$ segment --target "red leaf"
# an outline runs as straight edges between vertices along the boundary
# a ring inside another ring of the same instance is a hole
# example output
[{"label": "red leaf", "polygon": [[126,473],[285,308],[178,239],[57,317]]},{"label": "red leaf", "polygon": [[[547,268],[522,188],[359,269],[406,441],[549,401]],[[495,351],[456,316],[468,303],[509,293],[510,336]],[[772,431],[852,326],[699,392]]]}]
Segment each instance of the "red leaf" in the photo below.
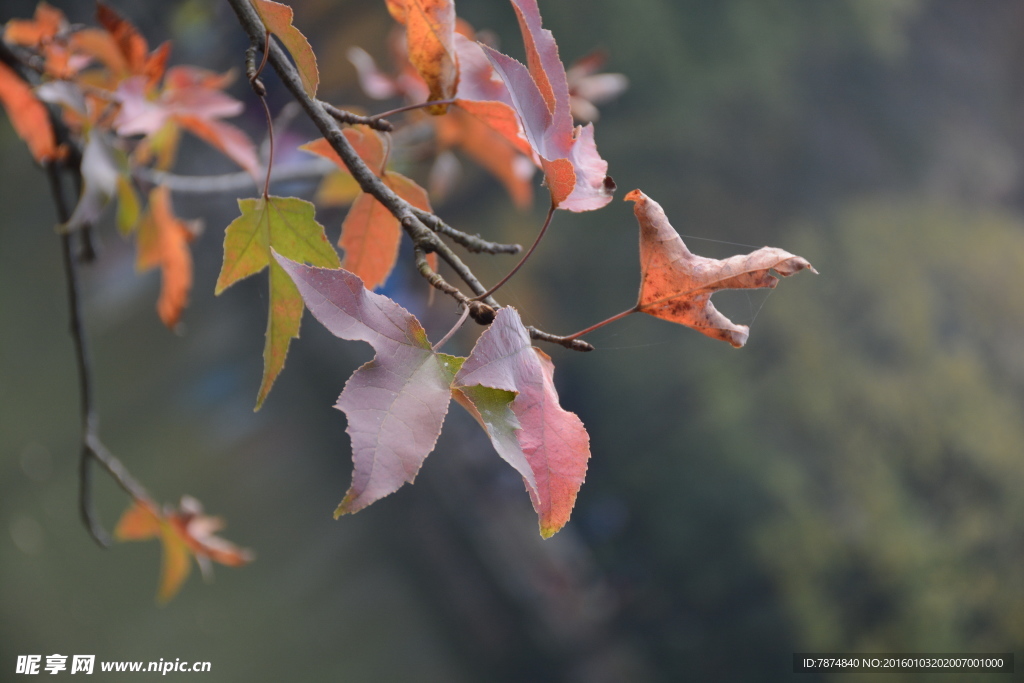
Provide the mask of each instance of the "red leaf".
[{"label": "red leaf", "polygon": [[441,430],[451,397],[451,382],[462,360],[433,352],[423,327],[415,317],[388,297],[369,291],[358,277],[344,269],[332,270],[305,266],[275,254],[277,261],[296,284],[308,309],[331,333],[343,339],[364,341],[372,345],[376,353],[375,358],[357,370],[348,381],[335,406],[346,414],[353,452],[354,470],[351,486],[334,516],[356,512],[414,480],[424,460],[433,449]]},{"label": "red leaf", "polygon": [[610,200],[616,185],[607,174],[607,163],[597,154],[592,124],[582,127],[573,127],[567,78],[551,32],[541,28],[541,20],[536,0],[513,0],[526,46],[529,67],[486,46],[484,52],[508,88],[513,106],[519,115],[527,139],[539,159],[556,207],[573,211],[586,211],[604,207]]},{"label": "red leaf", "polygon": [[738,348],[744,345],[750,332],[748,326],[735,324],[715,309],[709,298],[714,292],[725,289],[775,288],[779,280],[768,271],[786,277],[805,269],[818,273],[805,259],[780,249],[765,246],[749,254],[734,256],[724,260],[711,259],[692,254],[669,222],[661,206],[639,190],[632,190],[624,199],[635,202],[634,211],[640,225],[641,286],[636,310],[690,327],[712,338],[723,340]]},{"label": "red leaf", "polygon": [[10,119],[15,132],[25,141],[34,158],[41,164],[53,159],[57,156],[56,140],[46,108],[35,96],[28,84],[24,81],[12,70],[4,64],[0,62],[0,100]]},{"label": "red leaf", "polygon": [[[549,357],[531,344],[530,336],[515,309],[506,307],[499,310],[493,323],[482,335],[456,377],[454,384],[474,406],[472,411],[487,431],[496,449],[523,476],[539,519],[542,537],[550,537],[568,521],[579,490],[584,480],[590,455],[589,438],[583,424],[576,415],[561,408],[553,380],[554,367]],[[470,390],[476,386],[515,393],[510,409],[519,425],[512,424],[507,416],[502,417],[500,402],[494,401],[488,406]],[[514,441],[508,438],[510,425],[514,428]]]}]

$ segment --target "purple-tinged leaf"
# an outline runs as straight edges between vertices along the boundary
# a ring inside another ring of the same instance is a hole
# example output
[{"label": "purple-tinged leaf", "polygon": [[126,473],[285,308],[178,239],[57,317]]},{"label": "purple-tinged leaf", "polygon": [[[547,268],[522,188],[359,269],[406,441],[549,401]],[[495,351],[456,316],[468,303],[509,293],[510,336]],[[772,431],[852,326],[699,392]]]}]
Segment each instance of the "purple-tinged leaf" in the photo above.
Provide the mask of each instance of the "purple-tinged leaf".
[{"label": "purple-tinged leaf", "polygon": [[335,513],[335,517],[359,510],[414,480],[425,458],[434,448],[450,403],[452,381],[464,359],[433,352],[423,327],[413,315],[388,297],[368,291],[359,277],[343,269],[327,269],[305,266],[275,254],[277,261],[293,280],[310,312],[333,334],[343,339],[368,342],[376,352],[375,358],[358,369],[347,382],[335,406],[346,414],[353,452],[354,470],[351,486]]}]

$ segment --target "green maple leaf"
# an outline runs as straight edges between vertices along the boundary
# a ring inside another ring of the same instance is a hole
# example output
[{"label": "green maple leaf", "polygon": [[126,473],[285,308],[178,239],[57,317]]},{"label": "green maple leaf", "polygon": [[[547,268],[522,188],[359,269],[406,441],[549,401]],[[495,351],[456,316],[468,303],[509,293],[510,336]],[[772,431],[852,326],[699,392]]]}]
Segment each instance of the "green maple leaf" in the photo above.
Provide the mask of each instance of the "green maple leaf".
[{"label": "green maple leaf", "polygon": [[326,237],[323,228],[315,219],[314,205],[298,198],[271,197],[239,200],[241,215],[226,228],[224,246],[224,260],[215,291],[217,295],[236,282],[259,272],[269,266],[269,310],[264,353],[264,371],[255,409],[259,410],[284,365],[291,339],[297,338],[304,306],[299,292],[291,279],[271,256],[271,248],[293,260],[327,268],[340,268],[338,255]]}]

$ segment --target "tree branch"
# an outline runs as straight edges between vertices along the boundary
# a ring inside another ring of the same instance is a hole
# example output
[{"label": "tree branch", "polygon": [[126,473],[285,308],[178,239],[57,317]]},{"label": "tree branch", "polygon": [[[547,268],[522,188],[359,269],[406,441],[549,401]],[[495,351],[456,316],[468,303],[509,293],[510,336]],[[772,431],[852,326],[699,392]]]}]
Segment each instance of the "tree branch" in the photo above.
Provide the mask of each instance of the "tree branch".
[{"label": "tree branch", "polygon": [[[81,309],[78,263],[73,249],[73,239],[83,236],[81,232],[61,231],[60,237],[67,288],[70,319],[70,331],[74,343],[79,382],[82,431],[79,465],[79,504],[82,520],[93,539],[102,547],[110,546],[111,540],[98,517],[92,497],[92,476],[91,463],[94,459],[106,470],[123,490],[135,499],[152,502],[151,497],[127,469],[103,444],[99,437],[99,417],[95,405],[91,364],[87,348],[87,340]],[[56,161],[45,166],[58,219],[63,225],[70,217],[70,211],[64,195],[60,167]],[[75,173],[81,172],[76,166]]]},{"label": "tree branch", "polygon": [[[255,188],[259,185],[247,171],[207,176],[184,176],[145,167],[139,167],[133,170],[135,176],[151,184],[165,186],[174,192],[186,194],[214,194],[236,192]],[[336,169],[336,165],[325,159],[312,157],[310,160],[275,168],[271,176],[271,183],[319,178]]]},{"label": "tree branch", "polygon": [[[468,235],[458,239],[448,231],[458,232],[451,228],[438,228],[444,223],[435,216],[430,218],[394,193],[361,159],[345,138],[335,118],[324,108],[323,103],[309,96],[305,91],[298,73],[280,46],[271,41],[268,61],[278,74],[285,86],[339,156],[362,189],[373,196],[399,220],[403,229],[417,247],[425,253],[435,252],[477,296],[486,294],[487,290],[468,267],[435,233],[432,227],[455,239],[478,244],[484,252],[490,251],[484,245],[504,248],[491,253],[518,253],[518,245],[496,245]],[[227,0],[251,42],[265,38],[266,29],[249,0]],[[560,344],[574,350],[591,350],[593,346],[577,340],[566,341],[562,338],[539,330],[531,330],[532,338]],[[487,296],[483,302],[492,308],[501,308],[493,297]]]}]

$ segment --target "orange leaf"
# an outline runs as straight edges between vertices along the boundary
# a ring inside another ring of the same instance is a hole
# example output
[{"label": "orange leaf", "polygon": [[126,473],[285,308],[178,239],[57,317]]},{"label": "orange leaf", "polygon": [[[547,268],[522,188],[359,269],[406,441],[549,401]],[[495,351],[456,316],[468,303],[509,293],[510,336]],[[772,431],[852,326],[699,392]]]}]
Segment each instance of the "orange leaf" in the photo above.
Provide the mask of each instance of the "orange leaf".
[{"label": "orange leaf", "polygon": [[669,222],[661,206],[639,190],[632,190],[624,199],[635,202],[634,211],[640,225],[641,286],[636,310],[690,327],[712,338],[723,340],[738,348],[745,344],[749,331],[748,326],[735,324],[715,309],[709,298],[714,292],[725,289],[745,289],[774,288],[779,280],[768,271],[786,277],[805,269],[818,273],[805,259],[777,248],[765,247],[745,255],[738,255],[722,260],[706,258],[692,254]]},{"label": "orange leaf", "polygon": [[194,499],[186,496],[182,498],[179,509],[167,509],[158,512],[150,503],[136,499],[133,504],[122,516],[115,530],[115,538],[119,541],[135,541],[159,537],[162,547],[161,575],[157,597],[158,603],[165,604],[175,596],[190,573],[191,568],[190,557],[195,557],[202,568],[211,561],[230,566],[240,566],[252,560],[252,553],[214,535],[223,525],[221,519],[204,515],[200,504]]},{"label": "orange leaf", "polygon": [[13,128],[26,143],[35,159],[41,163],[51,160],[57,156],[56,140],[46,108],[35,96],[27,83],[5,64],[0,63],[0,101],[10,117]]},{"label": "orange leaf", "polygon": [[304,89],[310,97],[315,97],[319,82],[319,74],[315,55],[307,39],[293,24],[293,10],[289,6],[269,0],[252,0],[253,5],[267,29],[278,38],[292,56],[300,75]]},{"label": "orange leaf", "polygon": [[114,534],[116,541],[129,541],[146,540],[158,536],[160,532],[161,522],[159,515],[148,503],[136,500],[133,506],[124,512],[115,529]]},{"label": "orange leaf", "polygon": [[124,60],[126,71],[123,75],[139,75],[145,72],[148,59],[148,43],[131,22],[125,19],[111,7],[101,2],[97,2],[97,20],[110,35]]},{"label": "orange leaf", "polygon": [[194,236],[187,226],[172,213],[170,193],[166,187],[157,187],[150,192],[148,213],[139,228],[137,247],[137,269],[142,272],[160,265],[162,273],[162,285],[157,307],[160,318],[168,328],[172,328],[177,324],[186,305],[192,282],[192,260],[187,244]]},{"label": "orange leaf", "polygon": [[59,10],[45,2],[41,2],[37,5],[33,20],[26,20],[12,19],[6,23],[3,38],[8,43],[31,47],[37,47],[53,39],[59,32],[68,26],[64,14]]},{"label": "orange leaf", "polygon": [[[342,267],[360,277],[368,290],[372,290],[384,284],[391,272],[397,259],[402,234],[398,219],[371,195],[362,193],[356,197],[343,223],[339,244],[345,251]],[[427,193],[416,183],[403,175],[393,172],[386,172],[382,177],[383,182],[399,196],[418,208],[431,212]]]},{"label": "orange leaf", "polygon": [[[388,9],[395,20],[406,27],[409,60],[429,87],[429,100],[446,100],[454,96],[459,76],[454,47],[455,23],[455,9],[452,0],[386,0]],[[433,114],[445,114],[448,105],[434,105],[427,110]]]}]

